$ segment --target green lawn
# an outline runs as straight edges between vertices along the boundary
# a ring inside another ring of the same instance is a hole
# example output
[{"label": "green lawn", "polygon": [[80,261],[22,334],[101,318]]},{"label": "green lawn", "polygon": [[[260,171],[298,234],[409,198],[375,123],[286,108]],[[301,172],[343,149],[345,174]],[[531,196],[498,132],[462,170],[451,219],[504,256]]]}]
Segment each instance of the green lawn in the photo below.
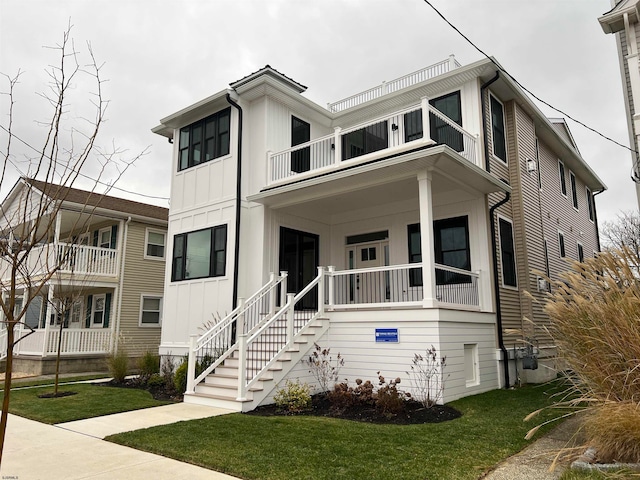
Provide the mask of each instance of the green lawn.
[{"label": "green lawn", "polygon": [[[35,379],[31,378],[15,379],[12,380],[12,390],[18,388],[26,386],[49,385],[53,385],[54,381],[53,379]],[[60,385],[71,382],[99,379],[107,379],[111,377],[107,374],[99,374],[97,375],[84,375],[65,377],[60,377],[59,382]],[[0,380],[0,390],[4,390],[4,380]]]},{"label": "green lawn", "polygon": [[59,391],[75,391],[77,395],[55,398],[38,398],[38,395],[54,391],[52,386],[11,390],[10,409],[11,413],[38,421],[53,424],[133,410],[163,405],[171,402],[154,400],[149,392],[137,389],[100,386],[88,384],[75,384],[61,387]]},{"label": "green lawn", "polygon": [[353,421],[305,416],[289,417],[262,417],[234,414],[157,427],[110,436],[107,440],[199,465],[246,479],[369,479],[373,478],[396,479],[474,479],[500,461],[520,450],[529,443],[524,436],[533,423],[524,423],[523,418],[532,411],[550,403],[548,385],[507,391],[499,390],[459,400],[450,404],[464,413],[461,418],[446,423],[406,426],[366,424]]}]

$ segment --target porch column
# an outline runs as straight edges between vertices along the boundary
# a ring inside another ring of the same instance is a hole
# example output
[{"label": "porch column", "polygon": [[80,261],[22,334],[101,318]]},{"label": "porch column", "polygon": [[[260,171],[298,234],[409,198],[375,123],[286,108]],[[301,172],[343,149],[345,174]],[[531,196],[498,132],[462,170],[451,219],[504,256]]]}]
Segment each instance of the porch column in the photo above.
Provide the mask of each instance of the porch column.
[{"label": "porch column", "polygon": [[[53,243],[54,247],[53,265],[47,265],[47,269],[60,267],[64,268],[63,265],[59,265],[62,263],[66,263],[66,258],[60,254],[59,249],[59,245],[61,229],[61,212],[59,209],[56,214],[54,235],[54,239]],[[47,259],[51,258],[48,254]]]},{"label": "porch column", "polygon": [[53,308],[54,296],[54,287],[52,284],[48,284],[47,303],[45,307],[45,324],[44,328],[45,332],[44,335],[42,356],[44,357],[47,356],[48,350],[48,346],[50,327],[50,320],[54,310]]},{"label": "porch column", "polygon": [[420,219],[421,245],[422,270],[423,284],[423,308],[434,308],[436,304],[436,294],[434,242],[433,223],[432,184],[431,170],[426,170],[418,174]]}]

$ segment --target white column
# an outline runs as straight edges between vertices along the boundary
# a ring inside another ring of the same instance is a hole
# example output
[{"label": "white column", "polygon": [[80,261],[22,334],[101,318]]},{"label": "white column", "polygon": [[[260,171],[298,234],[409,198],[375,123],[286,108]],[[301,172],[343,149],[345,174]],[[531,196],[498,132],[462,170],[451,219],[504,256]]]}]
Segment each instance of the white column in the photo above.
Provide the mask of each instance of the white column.
[{"label": "white column", "polygon": [[429,108],[428,97],[427,96],[421,98],[422,123],[423,125],[423,136],[422,140],[427,141],[431,140],[430,135],[430,129]]},{"label": "white column", "polygon": [[45,331],[43,343],[43,351],[42,355],[43,357],[47,355],[49,337],[50,325],[50,319],[53,312],[54,288],[52,284],[48,284],[47,304],[45,307]]},{"label": "white column", "polygon": [[342,159],[341,131],[341,127],[334,127],[334,164],[339,165]]},{"label": "white column", "polygon": [[[47,265],[47,269],[59,267],[63,270],[67,259],[66,258],[59,250],[59,245],[61,226],[61,213],[59,210],[56,214],[55,224],[54,239],[54,246],[53,265]],[[50,252],[48,252],[47,260],[51,259]]]},{"label": "white column", "polygon": [[418,174],[419,194],[420,221],[421,241],[422,272],[423,280],[423,308],[433,308],[436,306],[435,263],[434,244],[433,221],[432,182],[431,173],[428,169]]}]

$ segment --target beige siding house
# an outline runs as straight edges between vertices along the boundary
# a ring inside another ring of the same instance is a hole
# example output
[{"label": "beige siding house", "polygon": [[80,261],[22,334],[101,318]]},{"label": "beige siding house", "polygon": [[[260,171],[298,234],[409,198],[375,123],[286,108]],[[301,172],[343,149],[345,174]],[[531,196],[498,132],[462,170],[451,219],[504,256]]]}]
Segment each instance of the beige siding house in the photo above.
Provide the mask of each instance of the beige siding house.
[{"label": "beige siding house", "polygon": [[[29,303],[17,334],[19,339],[14,348],[14,370],[35,373],[52,373],[60,339],[61,371],[74,372],[104,370],[106,355],[123,348],[133,360],[147,351],[157,353],[161,330],[166,245],[167,209],[72,188],[63,187],[23,177],[17,183],[2,204],[3,218],[2,237],[12,244],[34,219],[28,205],[38,203],[40,199],[60,206],[54,218],[45,218],[41,223],[43,231],[34,232],[33,236],[37,244],[30,252],[17,280],[17,288],[20,296],[18,309]],[[0,257],[0,278],[3,296],[9,290],[11,265]],[[48,276],[52,277],[38,293],[34,287],[34,281]],[[4,329],[0,334],[0,341],[7,337]]]},{"label": "beige siding house", "polygon": [[[377,370],[411,388],[407,373],[413,356],[433,346],[447,359],[447,384],[444,402],[523,381],[537,381],[552,376],[554,347],[543,329],[548,320],[539,305],[547,291],[544,275],[555,278],[574,260],[598,250],[594,195],[606,187],[580,154],[563,120],[546,118],[524,92],[488,58],[463,66],[451,58],[321,107],[303,95],[307,87],[268,66],[232,83],[230,87],[161,120],[154,132],[173,140],[174,150],[167,252],[173,257],[165,279],[165,312],[160,349],[161,355],[190,355],[186,401],[246,410],[272,400],[277,387],[291,377],[314,383],[302,361],[316,342],[346,358],[341,377],[375,380]],[[201,328],[215,313],[222,318],[208,330]],[[196,363],[209,367],[196,376]]]}]

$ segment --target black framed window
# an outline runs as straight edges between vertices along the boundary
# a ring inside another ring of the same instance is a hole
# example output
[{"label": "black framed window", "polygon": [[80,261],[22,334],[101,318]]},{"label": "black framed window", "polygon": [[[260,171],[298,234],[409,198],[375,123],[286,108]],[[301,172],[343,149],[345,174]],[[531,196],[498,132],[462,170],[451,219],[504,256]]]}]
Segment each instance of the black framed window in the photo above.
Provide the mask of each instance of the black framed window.
[{"label": "black framed window", "polygon": [[589,220],[594,221],[595,217],[594,204],[594,200],[593,195],[591,191],[587,186],[586,189],[586,198],[588,209]]},{"label": "black framed window", "polygon": [[226,264],[227,225],[218,226],[192,232],[175,235],[172,262],[172,281],[176,281],[221,276],[225,276]]},{"label": "black framed window", "polygon": [[[291,138],[291,146],[293,147],[310,141],[310,124],[292,115]],[[305,147],[291,152],[291,171],[300,173],[301,172],[305,172],[310,170],[310,147]]]},{"label": "black framed window", "polygon": [[563,163],[559,160],[558,162],[560,186],[562,195],[566,197],[567,195],[566,181],[565,174],[565,168]]},{"label": "black framed window", "polygon": [[[408,241],[409,263],[419,263],[422,261],[421,254],[421,242],[420,223],[408,225]],[[418,287],[423,285],[422,268],[416,268],[409,271],[409,279],[411,287]]]},{"label": "black framed window", "polygon": [[346,160],[384,149],[388,147],[388,123],[386,120],[342,135],[342,160]]},{"label": "black framed window", "polygon": [[[444,144],[459,152],[464,151],[463,138],[462,133],[434,114],[430,112],[430,131],[431,139],[438,144]],[[429,101],[430,105],[445,115],[458,125],[462,127],[462,117],[460,92],[458,91],[433,99]]]},{"label": "black framed window", "polygon": [[547,277],[550,277],[549,255],[548,252],[548,244],[546,239],[543,240],[544,252],[545,268],[545,272]]},{"label": "black framed window", "polygon": [[490,96],[491,121],[492,129],[493,154],[506,163],[507,162],[506,147],[506,137],[504,115],[503,106],[496,98],[491,95]]},{"label": "black framed window", "polygon": [[511,222],[499,217],[499,223],[500,245],[502,271],[503,285],[515,287],[517,286],[517,280],[513,231],[513,226]]},{"label": "black framed window", "polygon": [[584,251],[583,246],[581,243],[577,243],[577,247],[578,259],[579,262],[584,262]]},{"label": "black framed window", "polygon": [[565,244],[564,235],[562,232],[558,232],[558,236],[559,248],[560,257],[565,257],[566,255]]},{"label": "black framed window", "polygon": [[230,121],[231,111],[230,107],[215,114],[198,121],[180,130],[179,143],[178,170],[180,171],[228,154],[229,153],[230,131]]},{"label": "black framed window", "polygon": [[422,109],[416,110],[404,114],[404,134],[405,138],[404,139],[405,143],[419,139],[423,137]]},{"label": "black framed window", "polygon": [[574,173],[570,171],[569,173],[570,175],[570,182],[572,194],[572,200],[573,206],[577,211],[578,207],[578,199],[577,195],[576,178]]}]

